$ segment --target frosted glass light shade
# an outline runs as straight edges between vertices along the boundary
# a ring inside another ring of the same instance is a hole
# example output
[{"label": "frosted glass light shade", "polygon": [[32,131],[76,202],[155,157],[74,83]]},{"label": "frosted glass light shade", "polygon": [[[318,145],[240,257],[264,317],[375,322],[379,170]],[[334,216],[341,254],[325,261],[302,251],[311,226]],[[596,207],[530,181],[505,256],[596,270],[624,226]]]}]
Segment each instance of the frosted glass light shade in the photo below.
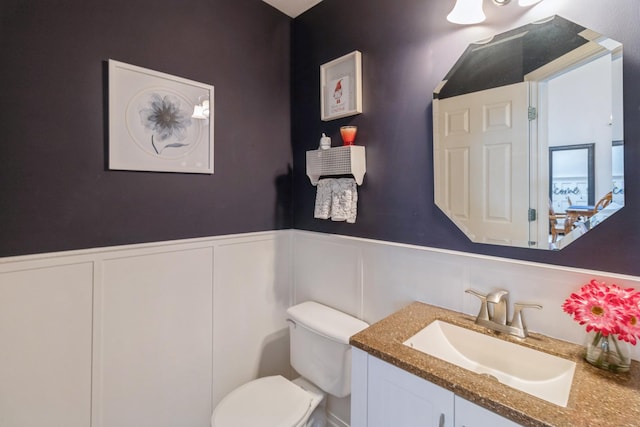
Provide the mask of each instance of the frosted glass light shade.
[{"label": "frosted glass light shade", "polygon": [[542,1],[543,0],[519,0],[518,4],[522,7],[526,7],[531,6],[538,3]]},{"label": "frosted glass light shade", "polygon": [[483,0],[456,0],[456,3],[454,7],[447,17],[447,21],[458,24],[473,24],[483,22],[486,18],[482,8],[483,4]]}]

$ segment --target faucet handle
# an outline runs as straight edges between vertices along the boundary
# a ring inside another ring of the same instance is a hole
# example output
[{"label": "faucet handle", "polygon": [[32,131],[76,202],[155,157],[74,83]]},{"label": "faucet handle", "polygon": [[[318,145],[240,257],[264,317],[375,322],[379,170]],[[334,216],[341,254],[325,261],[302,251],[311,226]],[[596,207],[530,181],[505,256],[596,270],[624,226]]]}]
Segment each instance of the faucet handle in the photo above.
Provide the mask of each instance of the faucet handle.
[{"label": "faucet handle", "polygon": [[542,305],[537,304],[519,303],[514,303],[514,312],[512,320],[510,325],[512,328],[516,328],[522,331],[522,339],[528,335],[528,330],[523,316],[522,309],[528,308],[543,309]]},{"label": "faucet handle", "polygon": [[494,303],[498,303],[504,300],[505,301],[507,300],[509,293],[508,291],[503,289],[499,289],[499,290],[492,292],[487,295],[487,301],[490,302]]},{"label": "faucet handle", "polygon": [[481,320],[490,321],[489,317],[487,305],[487,296],[473,289],[466,289],[465,292],[475,296],[481,300],[481,306],[479,312],[477,316],[476,321]]}]

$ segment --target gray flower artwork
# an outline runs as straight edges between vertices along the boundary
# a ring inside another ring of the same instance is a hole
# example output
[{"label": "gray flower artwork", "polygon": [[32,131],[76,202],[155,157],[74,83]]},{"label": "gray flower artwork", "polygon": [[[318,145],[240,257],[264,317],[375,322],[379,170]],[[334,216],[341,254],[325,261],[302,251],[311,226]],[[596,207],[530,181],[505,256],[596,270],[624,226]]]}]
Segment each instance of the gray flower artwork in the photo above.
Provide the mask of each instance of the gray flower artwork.
[{"label": "gray flower artwork", "polygon": [[151,144],[156,154],[161,155],[164,150],[168,148],[177,148],[189,145],[185,140],[187,137],[187,130],[192,124],[189,110],[181,110],[181,102],[177,97],[169,94],[163,96],[157,93],[151,93],[147,104],[142,107],[139,112],[141,123],[145,128],[151,132]]},{"label": "gray flower artwork", "polygon": [[[109,59],[109,96],[108,127],[109,145],[108,149],[109,169],[116,170],[213,174],[214,146],[214,87],[211,85],[116,61]],[[210,115],[206,120],[192,117],[195,107],[203,100],[209,101]]]}]

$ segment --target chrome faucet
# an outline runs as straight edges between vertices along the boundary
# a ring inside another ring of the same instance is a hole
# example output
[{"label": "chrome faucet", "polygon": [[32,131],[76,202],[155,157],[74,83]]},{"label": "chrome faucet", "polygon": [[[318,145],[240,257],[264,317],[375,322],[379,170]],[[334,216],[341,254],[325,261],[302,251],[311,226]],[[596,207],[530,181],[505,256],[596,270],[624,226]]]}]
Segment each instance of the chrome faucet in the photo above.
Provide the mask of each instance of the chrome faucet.
[{"label": "chrome faucet", "polygon": [[500,290],[487,294],[486,299],[488,304],[489,310],[490,319],[491,321],[500,325],[507,325],[508,313],[508,291],[504,290]]},{"label": "chrome faucet", "polygon": [[489,328],[496,331],[506,333],[521,338],[526,338],[528,335],[528,330],[522,312],[523,308],[529,308],[542,309],[542,305],[536,304],[514,303],[514,313],[511,322],[507,322],[508,316],[508,291],[501,289],[490,293],[486,295],[472,289],[467,289],[465,292],[473,295],[480,299],[481,303],[480,310],[476,318],[476,324]]}]

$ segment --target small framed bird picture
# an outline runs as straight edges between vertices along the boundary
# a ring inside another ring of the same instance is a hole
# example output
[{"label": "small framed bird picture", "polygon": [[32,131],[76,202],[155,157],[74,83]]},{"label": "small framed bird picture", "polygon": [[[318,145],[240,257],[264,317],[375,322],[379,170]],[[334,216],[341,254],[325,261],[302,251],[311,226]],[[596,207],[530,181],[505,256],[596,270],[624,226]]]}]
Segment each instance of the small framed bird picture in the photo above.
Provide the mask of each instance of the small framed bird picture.
[{"label": "small framed bird picture", "polygon": [[357,50],[351,53],[324,64],[320,68],[321,120],[328,121],[362,113],[362,54]]}]

